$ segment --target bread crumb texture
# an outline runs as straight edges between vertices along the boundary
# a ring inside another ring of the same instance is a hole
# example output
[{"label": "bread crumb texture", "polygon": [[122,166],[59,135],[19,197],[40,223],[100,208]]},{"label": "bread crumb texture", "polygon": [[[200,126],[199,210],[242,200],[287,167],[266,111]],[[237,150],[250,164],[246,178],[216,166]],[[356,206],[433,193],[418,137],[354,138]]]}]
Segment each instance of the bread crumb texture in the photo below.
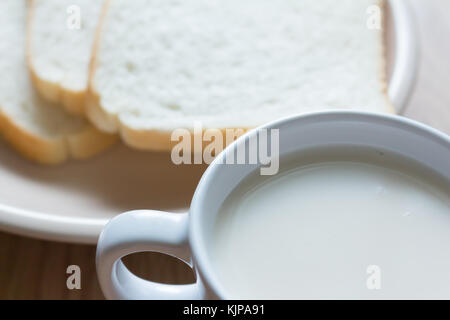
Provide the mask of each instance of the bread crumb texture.
[{"label": "bread crumb texture", "polygon": [[387,98],[384,70],[383,39],[382,31],[367,28],[367,8],[379,1],[371,0],[301,0],[274,1],[270,0],[194,0],[190,1],[170,0],[109,0],[99,35],[91,77],[88,110],[89,118],[101,129],[110,132],[120,131],[126,142],[134,146],[151,149],[156,145],[169,145],[171,131],[178,128],[192,128],[195,122],[201,122],[204,128],[251,128],[285,116],[329,109],[353,109],[378,112],[392,112],[392,107]]},{"label": "bread crumb texture", "polygon": [[50,101],[61,103],[69,112],[82,114],[84,112],[85,96],[88,80],[89,65],[96,31],[100,17],[103,1],[99,0],[32,0],[28,19],[28,47],[29,67],[33,77],[33,82],[40,94]]}]

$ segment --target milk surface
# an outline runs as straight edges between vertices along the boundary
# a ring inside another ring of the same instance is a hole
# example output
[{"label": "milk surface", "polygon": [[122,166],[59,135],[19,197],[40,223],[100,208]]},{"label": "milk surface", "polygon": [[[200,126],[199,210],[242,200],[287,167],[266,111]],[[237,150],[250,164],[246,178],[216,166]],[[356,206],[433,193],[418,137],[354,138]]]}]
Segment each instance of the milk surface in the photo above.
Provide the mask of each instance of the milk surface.
[{"label": "milk surface", "polygon": [[450,190],[447,184],[435,181],[427,171],[417,167],[407,168],[403,160],[391,161],[368,162],[363,159],[336,157],[330,161],[292,161],[277,176],[266,178],[254,175],[245,179],[229,196],[222,206],[216,222],[212,238],[212,259],[223,287],[232,298],[267,299],[371,299],[450,298]]}]

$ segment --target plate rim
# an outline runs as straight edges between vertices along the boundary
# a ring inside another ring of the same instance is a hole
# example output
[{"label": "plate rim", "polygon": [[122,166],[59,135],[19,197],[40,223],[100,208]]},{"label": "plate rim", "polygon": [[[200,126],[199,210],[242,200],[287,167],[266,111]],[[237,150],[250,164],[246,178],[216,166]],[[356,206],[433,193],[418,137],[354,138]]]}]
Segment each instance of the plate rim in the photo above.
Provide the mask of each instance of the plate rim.
[{"label": "plate rim", "polygon": [[394,28],[395,42],[395,53],[394,60],[395,62],[392,74],[388,82],[388,95],[398,114],[400,114],[405,111],[416,82],[419,64],[420,54],[419,38],[418,33],[416,19],[410,3],[404,0],[402,1],[389,0],[388,5],[391,11]]}]

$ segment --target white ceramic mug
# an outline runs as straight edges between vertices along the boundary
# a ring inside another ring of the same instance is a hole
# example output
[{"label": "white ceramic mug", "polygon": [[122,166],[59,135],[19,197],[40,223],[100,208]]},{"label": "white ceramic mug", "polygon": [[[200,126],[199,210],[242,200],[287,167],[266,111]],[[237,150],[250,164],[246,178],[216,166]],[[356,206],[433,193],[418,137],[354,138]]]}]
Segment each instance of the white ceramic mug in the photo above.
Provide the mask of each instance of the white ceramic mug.
[{"label": "white ceramic mug", "polygon": [[[243,146],[248,149],[249,138],[257,134],[257,128],[240,138],[217,157],[204,174],[196,190],[189,212],[182,214],[175,214],[156,211],[132,211],[114,218],[104,229],[99,239],[97,251],[97,271],[101,287],[106,297],[112,299],[194,299],[215,298],[224,299],[231,298],[224,289],[210,260],[207,243],[210,239],[215,219],[222,203],[230,193],[245,177],[258,168],[258,165],[223,165],[224,159],[238,147]],[[259,129],[280,129],[280,156],[294,152],[300,152],[310,147],[355,145],[383,149],[418,161],[450,181],[450,140],[449,136],[417,122],[396,116],[380,115],[358,112],[332,111],[299,116],[277,121]],[[161,252],[177,257],[190,265],[196,273],[196,283],[187,285],[171,285],[155,283],[138,278],[127,269],[120,259],[126,255],[143,251],[154,251]]]}]

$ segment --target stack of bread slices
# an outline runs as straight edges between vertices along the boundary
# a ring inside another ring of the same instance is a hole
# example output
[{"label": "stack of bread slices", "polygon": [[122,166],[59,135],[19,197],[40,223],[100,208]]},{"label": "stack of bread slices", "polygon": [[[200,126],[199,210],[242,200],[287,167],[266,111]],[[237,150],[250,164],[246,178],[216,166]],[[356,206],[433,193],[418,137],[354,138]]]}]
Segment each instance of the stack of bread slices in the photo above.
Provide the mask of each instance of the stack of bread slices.
[{"label": "stack of bread slices", "polygon": [[1,0],[0,5],[0,56],[0,134],[23,155],[40,163],[57,164],[71,158],[88,158],[112,146],[119,136],[130,147],[146,150],[167,151],[172,149],[171,133],[178,128],[192,130],[196,123],[201,123],[203,129],[252,128],[286,116],[331,109],[352,109],[376,112],[394,112],[386,93],[386,78],[382,28],[372,28],[367,24],[369,8],[376,6],[382,9],[383,2],[379,0],[188,0]]}]

